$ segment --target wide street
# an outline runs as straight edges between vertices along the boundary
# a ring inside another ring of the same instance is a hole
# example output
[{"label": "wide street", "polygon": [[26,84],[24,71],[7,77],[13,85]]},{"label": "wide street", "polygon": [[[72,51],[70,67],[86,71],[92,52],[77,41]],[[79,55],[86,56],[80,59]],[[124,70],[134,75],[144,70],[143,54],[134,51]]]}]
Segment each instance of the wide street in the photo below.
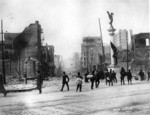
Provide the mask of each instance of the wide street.
[{"label": "wide street", "polygon": [[55,84],[55,81],[45,81],[44,85],[47,82],[53,82],[53,85],[49,86],[43,88],[43,93],[39,95],[37,90],[36,90],[29,92],[14,93],[10,93],[4,98],[2,94],[0,94],[0,115],[81,115],[79,114],[86,115],[127,115],[150,114],[150,82],[144,81],[134,81],[133,85],[127,85],[121,86],[120,83],[114,84],[114,86],[110,86],[110,87],[105,85],[104,81],[100,84],[99,88],[92,90],[90,88],[90,83],[83,83],[83,88],[82,92],[77,92],[75,91],[76,87],[75,81],[70,81],[70,91],[66,91],[66,87],[64,88],[64,92],[60,92],[61,85],[61,81],[57,80]]}]

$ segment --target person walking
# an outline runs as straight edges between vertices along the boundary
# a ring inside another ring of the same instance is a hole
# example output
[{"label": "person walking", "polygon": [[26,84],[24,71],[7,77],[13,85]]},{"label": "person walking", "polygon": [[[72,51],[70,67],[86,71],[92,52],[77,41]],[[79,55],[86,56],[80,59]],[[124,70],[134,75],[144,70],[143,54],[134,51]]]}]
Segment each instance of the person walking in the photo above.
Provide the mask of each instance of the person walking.
[{"label": "person walking", "polygon": [[95,71],[95,86],[97,89],[100,83],[100,72],[99,71]]},{"label": "person walking", "polygon": [[85,75],[85,82],[89,82],[88,81],[87,75],[89,75],[89,71],[87,71]]},{"label": "person walking", "polygon": [[0,75],[0,93],[3,93],[5,98],[6,94],[7,96],[7,92],[4,87],[3,82],[3,76],[1,72]]},{"label": "person walking", "polygon": [[144,79],[144,74],[143,70],[140,70],[139,75],[141,79],[142,82]]},{"label": "person walking", "polygon": [[150,78],[150,71],[147,72],[148,76],[148,82]]},{"label": "person walking", "polygon": [[132,74],[130,70],[130,68],[127,73],[127,76],[128,84],[132,84]]},{"label": "person walking", "polygon": [[62,87],[60,91],[63,91],[64,86],[66,85],[69,92],[69,86],[68,81],[69,83],[69,79],[68,74],[67,76],[65,72],[63,72],[62,81]]},{"label": "person walking", "polygon": [[77,92],[79,88],[81,93],[82,89],[82,81],[83,77],[79,74],[81,73],[79,71],[77,77],[76,81],[77,85],[76,92]]},{"label": "person walking", "polygon": [[94,83],[95,79],[95,72],[93,70],[92,73],[93,77],[91,79],[90,77],[91,85],[91,89],[93,90]]},{"label": "person walking", "polygon": [[121,76],[121,85],[125,85],[125,83],[124,78],[126,73],[124,68],[122,67],[120,72]]},{"label": "person walking", "polygon": [[39,70],[37,72],[37,89],[39,90],[39,94],[43,93],[42,92],[42,87],[43,81],[43,77]]},{"label": "person walking", "polygon": [[109,74],[108,70],[106,70],[105,77],[105,82],[107,86],[107,82],[108,84],[110,80],[110,72]]},{"label": "person walking", "polygon": [[116,74],[114,71],[112,72],[113,80],[116,84],[117,83],[117,79]]},{"label": "person walking", "polygon": [[109,76],[109,87],[110,85],[113,86],[113,76],[112,69],[110,69]]}]

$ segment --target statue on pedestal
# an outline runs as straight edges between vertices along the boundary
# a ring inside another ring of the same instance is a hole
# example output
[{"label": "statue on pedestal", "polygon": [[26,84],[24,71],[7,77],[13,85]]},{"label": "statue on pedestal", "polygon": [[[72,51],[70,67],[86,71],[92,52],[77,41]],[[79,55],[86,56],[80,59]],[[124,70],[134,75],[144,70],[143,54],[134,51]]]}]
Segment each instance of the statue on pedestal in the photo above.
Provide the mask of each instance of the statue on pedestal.
[{"label": "statue on pedestal", "polygon": [[118,61],[117,57],[118,53],[118,51],[116,47],[113,43],[114,34],[116,33],[114,33],[116,29],[115,30],[112,24],[113,22],[113,15],[115,15],[111,12],[107,11],[108,16],[110,20],[109,25],[110,23],[110,26],[108,30],[109,34],[111,38],[111,43],[110,41],[111,49],[111,65],[114,65],[112,66],[117,65]]},{"label": "statue on pedestal", "polygon": [[113,13],[111,13],[107,11],[110,21],[109,23],[111,27],[113,27],[112,22],[113,24]]}]

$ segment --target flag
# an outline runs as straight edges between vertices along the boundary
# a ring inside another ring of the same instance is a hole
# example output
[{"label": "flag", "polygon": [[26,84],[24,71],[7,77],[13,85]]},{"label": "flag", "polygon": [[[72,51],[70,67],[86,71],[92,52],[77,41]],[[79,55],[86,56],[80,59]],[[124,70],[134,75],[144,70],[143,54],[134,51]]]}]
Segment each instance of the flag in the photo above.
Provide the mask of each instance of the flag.
[{"label": "flag", "polygon": [[118,53],[118,51],[115,45],[111,42],[110,42],[112,50],[113,50],[113,56],[115,59],[115,63],[117,66],[118,61],[117,57]]},{"label": "flag", "polygon": [[117,53],[117,49],[115,45],[111,42],[110,41],[111,47],[114,53]]}]

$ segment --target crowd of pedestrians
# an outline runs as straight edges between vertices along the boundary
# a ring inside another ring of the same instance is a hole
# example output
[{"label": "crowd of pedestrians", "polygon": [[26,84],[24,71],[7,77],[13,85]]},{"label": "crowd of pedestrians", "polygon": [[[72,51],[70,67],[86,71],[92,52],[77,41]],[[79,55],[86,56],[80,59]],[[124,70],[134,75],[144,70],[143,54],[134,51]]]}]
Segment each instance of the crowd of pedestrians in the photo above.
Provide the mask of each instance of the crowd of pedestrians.
[{"label": "crowd of pedestrians", "polygon": [[[118,83],[117,77],[116,76],[116,72],[111,69],[110,68],[109,72],[107,68],[106,71],[100,70],[99,71],[97,70],[91,72],[91,73],[87,71],[86,75],[85,73],[85,79],[84,77],[85,82],[89,82],[90,80],[91,84],[91,89],[93,90],[95,85],[95,88],[98,88],[101,80],[105,80],[106,85],[112,86],[115,84],[113,83]],[[125,77],[127,77],[127,80],[128,84],[132,84],[132,80],[133,78],[130,68],[127,72],[123,67],[120,70],[120,79],[121,85],[125,85]],[[37,89],[39,90],[39,94],[43,93],[42,92],[43,76],[41,71],[37,71]],[[81,92],[82,90],[83,77],[81,75],[79,71],[76,77],[76,92],[79,91]],[[63,91],[65,85],[66,87],[67,85],[67,89],[69,92],[69,82],[70,80],[68,76],[65,72],[63,72],[62,79],[62,86],[60,91]],[[0,75],[0,93],[3,93],[5,98],[6,94],[7,96],[7,92],[4,87],[3,82],[3,76],[1,72]],[[145,72],[144,74],[143,70],[140,70],[138,74],[140,78],[141,81],[145,80]],[[149,81],[150,77],[150,71],[147,72],[148,78],[147,80]]]},{"label": "crowd of pedestrians", "polygon": [[[110,68],[109,72],[107,68],[106,71],[100,70],[99,71],[97,70],[91,72],[91,73],[88,71],[86,72],[84,80],[86,82],[91,82],[91,86],[90,87],[93,91],[94,87],[97,88],[98,88],[101,80],[105,80],[105,84],[111,86],[115,85],[114,84],[114,83],[118,83],[118,82],[117,78],[116,73],[115,71],[111,69]],[[120,81],[121,85],[125,85],[125,78],[127,79],[128,85],[132,84],[133,75],[132,74],[130,69],[127,71],[125,71],[124,67],[121,67],[120,72]],[[81,93],[82,89],[83,78],[80,73],[79,71],[76,77],[76,85],[77,83],[76,91],[78,91],[78,89]],[[63,91],[63,87],[64,87],[66,83],[66,85],[68,89],[69,92],[69,86],[68,81],[69,83],[69,77],[64,73],[66,72],[63,72],[64,76],[63,74],[62,81],[63,81],[62,83],[62,87],[61,91]],[[141,81],[145,79],[144,77],[145,75],[143,71],[141,69],[138,74],[139,76]],[[148,74],[148,81],[150,78],[150,72],[146,73]]]}]

